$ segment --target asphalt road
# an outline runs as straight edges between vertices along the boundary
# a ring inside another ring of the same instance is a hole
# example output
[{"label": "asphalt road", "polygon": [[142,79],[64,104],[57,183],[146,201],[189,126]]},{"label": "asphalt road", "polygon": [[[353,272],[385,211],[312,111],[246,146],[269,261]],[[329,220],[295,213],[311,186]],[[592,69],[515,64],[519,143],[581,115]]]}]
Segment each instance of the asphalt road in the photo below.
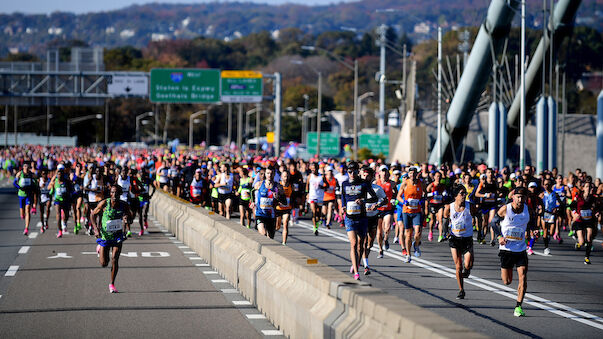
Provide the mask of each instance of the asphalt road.
[{"label": "asphalt road", "polygon": [[[566,338],[570,337],[603,338],[603,248],[599,239],[595,244],[595,249],[591,256],[593,265],[583,265],[584,254],[573,250],[574,241],[566,235],[564,244],[551,244],[551,256],[544,256],[542,243],[535,245],[536,255],[529,256],[528,288],[524,306],[526,317],[517,318],[513,316],[516,295],[517,281],[508,286],[503,285],[500,276],[500,263],[497,249],[488,245],[475,245],[475,262],[470,279],[465,280],[466,296],[464,300],[455,300],[458,292],[453,263],[448,243],[427,242],[427,232],[423,232],[422,256],[407,264],[402,261],[400,245],[393,245],[393,231],[390,235],[391,247],[383,259],[376,259],[377,251],[372,251],[369,259],[372,275],[361,276],[361,280],[481,333],[497,338]],[[317,237],[312,234],[310,222],[302,219],[299,224],[291,226],[288,246],[344,272],[350,272],[349,245],[344,229],[337,226],[329,230],[322,228]],[[276,238],[281,241],[281,233],[277,232]]]},{"label": "asphalt road", "polygon": [[[102,268],[96,255],[94,238],[83,235],[66,234],[62,239],[56,239],[56,226],[43,234],[39,234],[39,215],[34,217],[29,237],[22,236],[23,222],[19,217],[16,194],[13,189],[0,188],[0,338],[27,337],[97,338],[102,337],[169,338],[254,338],[281,334],[256,309],[239,294],[191,250],[154,223],[150,223],[149,232],[142,237],[136,235],[124,243],[116,285],[120,293],[109,294],[110,268]],[[69,222],[69,230],[72,231],[73,223]]]}]

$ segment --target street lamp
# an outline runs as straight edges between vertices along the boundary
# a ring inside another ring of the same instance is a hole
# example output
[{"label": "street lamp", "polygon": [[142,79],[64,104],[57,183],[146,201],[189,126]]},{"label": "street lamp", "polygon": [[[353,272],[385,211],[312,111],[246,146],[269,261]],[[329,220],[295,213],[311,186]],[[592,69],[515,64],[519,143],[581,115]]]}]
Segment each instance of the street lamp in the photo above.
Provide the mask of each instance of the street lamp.
[{"label": "street lamp", "polygon": [[79,123],[81,122],[92,119],[97,119],[99,120],[103,118],[103,114],[92,114],[94,115],[89,115],[81,117],[68,119],[67,122],[67,136],[70,137],[71,135],[70,131],[72,123],[73,124]]},{"label": "street lamp", "polygon": [[[318,86],[317,121],[317,144],[316,153],[319,158],[320,156],[320,152],[321,130],[321,123],[322,101],[322,73],[310,65],[305,63],[300,60],[292,60],[291,63],[301,65],[305,64],[318,75],[318,83],[317,88]],[[302,46],[301,49],[314,50],[312,46]]]},{"label": "street lamp", "polygon": [[139,142],[140,136],[139,130],[140,120],[146,117],[152,117],[154,116],[154,112],[146,112],[142,114],[136,116],[136,121],[135,125],[136,129],[136,141]]},{"label": "street lamp", "polygon": [[[191,115],[189,119],[189,148],[193,148],[193,124],[201,120],[195,118],[203,114],[207,114],[207,110],[202,110],[191,114]],[[208,128],[208,126],[205,127]]]},{"label": "street lamp", "polygon": [[[43,115],[42,115],[26,118],[19,120],[18,121],[17,125],[20,126],[33,122],[40,120],[48,119],[46,118],[49,117],[45,114]],[[51,114],[48,116],[51,118],[54,116]]]},{"label": "street lamp", "polygon": [[317,111],[316,109],[312,109],[314,110],[305,111],[302,115],[302,144],[305,144],[307,147],[307,143],[308,123],[307,121],[309,117],[311,120],[311,117],[316,115]]},{"label": "street lamp", "polygon": [[[354,72],[354,96],[353,100],[354,110],[354,118],[356,122],[358,112],[357,106],[358,98],[358,61],[356,58],[352,64],[341,57],[325,49],[319,47],[313,46],[301,46],[302,49],[311,51],[318,50],[323,52],[334,58],[337,61],[345,67]],[[354,160],[357,160],[357,130],[355,125],[354,130]],[[320,112],[319,114],[319,125],[320,123]]]},{"label": "street lamp", "polygon": [[[358,130],[357,126],[358,122],[357,118],[355,115],[354,124],[354,144],[356,155],[358,150],[357,146],[358,134]],[[367,92],[358,97],[358,103],[357,103],[359,108],[362,108],[362,101],[367,98],[372,97],[374,96],[374,92]]]}]

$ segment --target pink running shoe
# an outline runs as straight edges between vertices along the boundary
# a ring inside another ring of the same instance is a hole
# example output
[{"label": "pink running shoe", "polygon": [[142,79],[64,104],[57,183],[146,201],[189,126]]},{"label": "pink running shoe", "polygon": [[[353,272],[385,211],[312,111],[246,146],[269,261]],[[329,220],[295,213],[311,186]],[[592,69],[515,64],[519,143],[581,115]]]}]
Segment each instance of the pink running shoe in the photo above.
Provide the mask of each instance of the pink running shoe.
[{"label": "pink running shoe", "polygon": [[25,228],[23,234],[23,235],[27,236],[28,234],[28,228]]},{"label": "pink running shoe", "polygon": [[33,214],[37,214],[37,210],[36,207],[32,207],[31,212]]},{"label": "pink running shoe", "polygon": [[144,224],[144,228],[145,230],[148,229],[148,221],[145,221]]},{"label": "pink running shoe", "polygon": [[60,229],[57,234],[57,238],[62,238],[63,233]]},{"label": "pink running shoe", "polygon": [[354,279],[356,280],[360,280],[360,276],[359,273],[355,273],[357,274],[354,274]]},{"label": "pink running shoe", "polygon": [[433,241],[433,232],[429,232],[428,239],[428,241],[431,241],[429,242]]},{"label": "pink running shoe", "polygon": [[533,255],[534,253],[531,247],[528,247],[527,250],[527,254],[529,255]]},{"label": "pink running shoe", "polygon": [[115,288],[114,284],[111,284],[110,283],[109,288],[110,293],[118,293],[117,289]]},{"label": "pink running shoe", "polygon": [[144,232],[144,230],[140,230],[139,235],[139,236],[143,236]]},{"label": "pink running shoe", "polygon": [[101,245],[97,245],[96,249],[96,253],[100,255],[101,247]]}]

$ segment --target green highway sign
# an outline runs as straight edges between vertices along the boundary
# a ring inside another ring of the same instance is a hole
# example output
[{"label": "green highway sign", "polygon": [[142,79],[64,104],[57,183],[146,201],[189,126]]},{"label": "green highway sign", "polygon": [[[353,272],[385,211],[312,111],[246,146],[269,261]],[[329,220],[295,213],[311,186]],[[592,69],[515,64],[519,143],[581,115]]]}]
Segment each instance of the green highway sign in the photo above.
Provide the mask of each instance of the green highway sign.
[{"label": "green highway sign", "polygon": [[[340,138],[339,134],[335,133],[325,132],[321,132],[320,149],[320,155],[338,155],[340,152]],[[316,154],[317,136],[317,132],[308,132],[307,137],[307,152],[310,154]]]},{"label": "green highway sign", "polygon": [[358,141],[359,149],[363,148],[367,148],[375,155],[382,154],[387,157],[389,156],[389,135],[371,134],[361,134]]},{"label": "green highway sign", "polygon": [[262,88],[263,80],[262,73],[253,71],[221,71],[221,98],[222,102],[231,103],[258,103],[262,101],[263,87]]},{"label": "green highway sign", "polygon": [[150,97],[151,102],[158,103],[211,103],[220,102],[220,70],[216,69],[152,69],[151,74]]}]

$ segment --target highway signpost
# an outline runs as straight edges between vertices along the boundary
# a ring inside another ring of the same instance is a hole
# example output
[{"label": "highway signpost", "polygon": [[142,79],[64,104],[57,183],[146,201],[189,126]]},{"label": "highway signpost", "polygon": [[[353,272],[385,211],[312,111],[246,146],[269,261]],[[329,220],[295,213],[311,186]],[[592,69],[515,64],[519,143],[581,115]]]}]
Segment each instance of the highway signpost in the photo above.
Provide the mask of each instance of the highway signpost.
[{"label": "highway signpost", "polygon": [[387,157],[389,156],[389,135],[385,134],[386,135],[376,134],[360,134],[359,137],[359,149],[366,148],[370,150],[374,155],[382,154]]},{"label": "highway signpost", "polygon": [[140,96],[147,97],[149,92],[148,81],[148,76],[124,75],[113,75],[107,78],[107,92],[109,95],[117,97]]},{"label": "highway signpost", "polygon": [[216,69],[151,69],[150,101],[156,103],[213,103],[220,102],[220,70]]},{"label": "highway signpost", "polygon": [[263,89],[263,78],[262,73],[254,71],[234,70],[229,71],[221,71],[221,101],[227,103],[259,103],[262,101]]},{"label": "highway signpost", "polygon": [[[320,155],[338,155],[340,152],[340,137],[338,133],[321,132],[320,144]],[[316,154],[317,136],[317,132],[309,132],[307,135],[307,150],[309,154]]]}]

